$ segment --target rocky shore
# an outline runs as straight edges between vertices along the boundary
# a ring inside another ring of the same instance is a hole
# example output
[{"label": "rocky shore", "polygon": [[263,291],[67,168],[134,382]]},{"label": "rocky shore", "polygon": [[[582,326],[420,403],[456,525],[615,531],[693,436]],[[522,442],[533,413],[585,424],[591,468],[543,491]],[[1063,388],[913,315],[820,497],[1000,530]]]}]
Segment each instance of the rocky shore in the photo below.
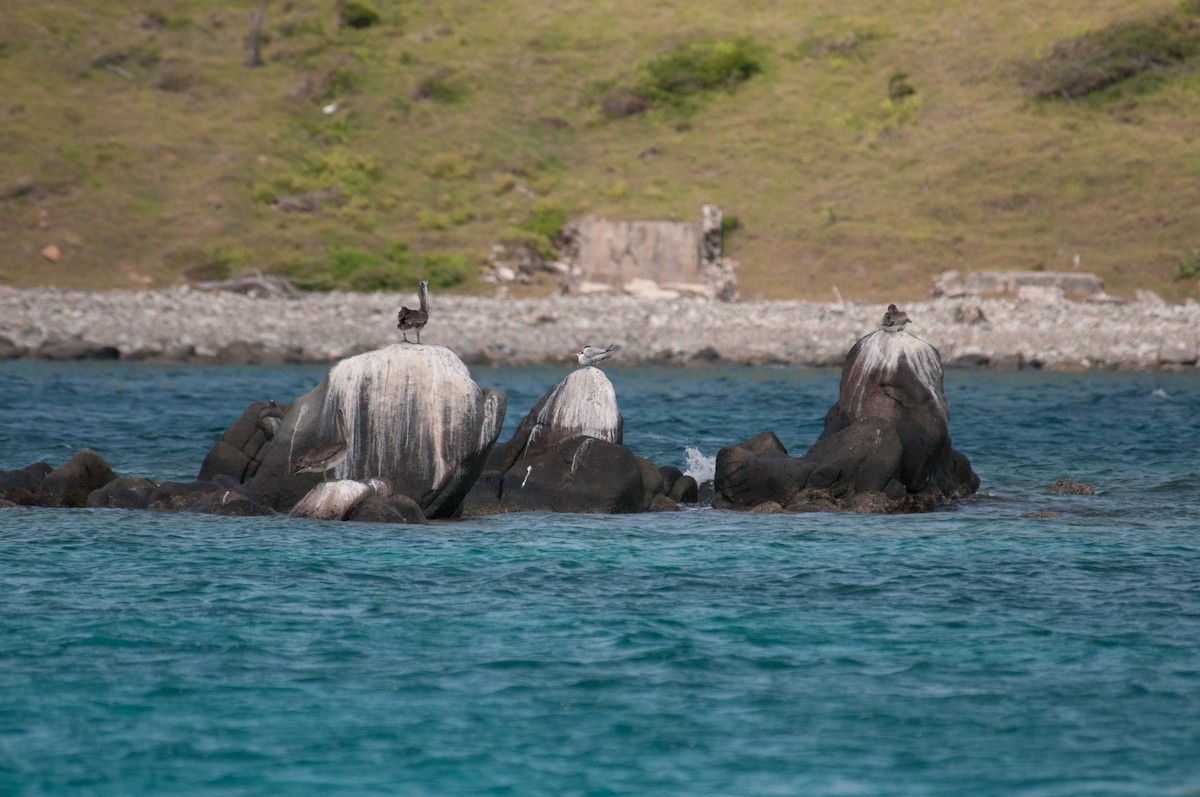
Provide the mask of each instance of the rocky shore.
[{"label": "rocky shore", "polygon": [[[158,291],[20,290],[0,287],[0,359],[113,359],[233,364],[334,361],[398,341],[396,314],[401,305],[415,306],[414,294],[307,294],[285,297],[181,288]],[[594,296],[517,300],[491,297],[434,295],[422,342],[446,345],[469,363],[514,365],[561,362],[581,344],[619,344],[617,363],[680,365],[730,364],[841,365],[853,342],[878,327],[884,305],[793,301],[731,303],[691,298],[662,300],[620,296]],[[1194,368],[1200,355],[1200,304],[1169,305],[1155,300],[1076,302],[1054,299],[958,297],[934,299],[903,305],[913,321],[907,330],[937,347],[947,367],[1150,370],[1161,368]]]}]

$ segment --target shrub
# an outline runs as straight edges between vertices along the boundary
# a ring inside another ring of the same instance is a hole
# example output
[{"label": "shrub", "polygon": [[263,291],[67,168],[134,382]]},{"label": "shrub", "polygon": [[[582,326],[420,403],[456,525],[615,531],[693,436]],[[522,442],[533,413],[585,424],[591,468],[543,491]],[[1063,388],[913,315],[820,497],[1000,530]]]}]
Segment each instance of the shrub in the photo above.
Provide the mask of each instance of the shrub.
[{"label": "shrub", "polygon": [[413,92],[413,98],[419,100],[429,100],[437,102],[452,103],[459,101],[466,93],[465,87],[457,77],[455,71],[444,67],[435,70],[418,80]]},{"label": "shrub", "polygon": [[1172,12],[1147,21],[1137,21],[1111,27],[1070,40],[1057,42],[1049,54],[1026,68],[1022,83],[1026,91],[1038,97],[1080,98],[1142,73],[1182,62],[1200,53],[1200,24],[1191,2]]},{"label": "shrub", "polygon": [[378,11],[362,0],[344,0],[340,12],[341,22],[346,26],[357,29],[364,29],[381,23],[382,19]]},{"label": "shrub", "polygon": [[694,95],[722,88],[734,88],[763,70],[760,49],[748,39],[730,40],[717,39],[697,41],[682,45],[641,65],[636,71],[631,84],[605,89],[600,101],[601,111],[612,119],[639,113],[654,105],[679,105]]},{"label": "shrub", "polygon": [[903,101],[908,97],[916,94],[916,90],[908,81],[908,74],[901,72],[897,72],[890,77],[888,85],[888,91],[889,99],[894,103],[898,103]]},{"label": "shrub", "polygon": [[550,241],[566,223],[568,217],[566,211],[546,201],[539,201],[533,205],[528,218],[518,226],[523,230],[545,238]]},{"label": "shrub", "polygon": [[1193,280],[1200,279],[1200,249],[1193,249],[1191,252],[1183,257],[1176,266],[1175,277],[1176,280]]}]

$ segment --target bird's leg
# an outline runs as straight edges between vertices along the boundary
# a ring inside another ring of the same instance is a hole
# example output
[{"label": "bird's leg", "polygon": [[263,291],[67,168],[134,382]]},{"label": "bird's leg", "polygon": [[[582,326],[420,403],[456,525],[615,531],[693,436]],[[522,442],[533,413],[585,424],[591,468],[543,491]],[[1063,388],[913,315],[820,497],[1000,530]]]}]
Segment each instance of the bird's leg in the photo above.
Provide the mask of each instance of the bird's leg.
[{"label": "bird's leg", "polygon": [[417,344],[420,345],[420,329],[416,329],[417,340]]}]

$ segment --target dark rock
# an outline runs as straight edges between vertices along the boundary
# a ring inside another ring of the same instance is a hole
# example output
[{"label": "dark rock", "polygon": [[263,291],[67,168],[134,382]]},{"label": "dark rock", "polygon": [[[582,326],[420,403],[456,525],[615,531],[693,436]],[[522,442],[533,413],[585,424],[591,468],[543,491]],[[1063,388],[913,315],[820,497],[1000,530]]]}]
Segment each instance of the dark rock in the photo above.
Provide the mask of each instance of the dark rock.
[{"label": "dark rock", "polygon": [[774,433],[767,431],[737,445],[725,447],[719,450],[716,462],[715,488],[722,501],[713,503],[720,508],[752,507],[770,500],[784,505],[789,502],[799,488],[805,484],[816,465],[787,455],[787,451]]},{"label": "dark rock", "polygon": [[410,496],[429,518],[454,517],[480,474],[503,422],[507,399],[495,389],[480,390],[461,360],[445,347],[414,344],[397,344],[340,361],[318,386],[292,404],[250,484],[251,493],[270,507],[287,512],[319,482],[322,475],[311,473],[292,474],[293,463],[311,449],[337,441],[334,419],[339,406],[344,410],[347,433],[347,459],[333,471],[338,478],[383,480],[393,493]]},{"label": "dark rock", "polygon": [[196,502],[190,507],[191,511],[209,514],[240,517],[262,516],[275,514],[273,510],[265,505],[241,487],[230,487],[218,485],[219,489],[200,493]]},{"label": "dark rock", "polygon": [[522,511],[539,511],[585,513],[628,513],[644,511],[649,504],[646,494],[642,467],[635,456],[627,447],[580,435],[564,441],[553,451],[522,460],[508,472],[487,471],[469,495],[463,507],[463,515],[478,515]]},{"label": "dark rock", "polygon": [[30,506],[38,504],[42,485],[46,477],[54,469],[45,462],[38,462],[30,465],[23,469],[8,471],[0,471],[0,499],[8,500],[18,504]]},{"label": "dark rock", "polygon": [[227,476],[241,483],[247,483],[255,476],[267,451],[267,445],[275,436],[289,407],[277,405],[273,401],[265,403],[255,403],[248,406],[241,417],[231,425],[208,453],[199,472],[198,479],[202,481],[213,480],[218,476]]},{"label": "dark rock", "polygon": [[9,509],[18,507],[20,505],[10,500],[0,499],[0,510],[5,509]]},{"label": "dark rock", "polygon": [[198,511],[207,495],[226,489],[211,481],[181,482],[167,481],[159,484],[150,494],[146,508],[151,510],[166,511]]},{"label": "dark rock", "polygon": [[656,512],[679,511],[679,506],[676,502],[665,495],[659,494],[652,496],[646,511],[651,512]]},{"label": "dark rock", "polygon": [[658,469],[663,478],[663,491],[666,496],[678,503],[695,504],[698,500],[698,485],[694,477],[684,474],[679,468],[672,466],[665,466]]},{"label": "dark rock", "polygon": [[1061,495],[1095,495],[1095,489],[1091,486],[1083,484],[1068,478],[1060,478],[1051,485],[1052,492]]},{"label": "dark rock", "polygon": [[750,512],[757,514],[782,514],[785,510],[778,502],[772,501],[766,501],[751,508]]},{"label": "dark rock", "polygon": [[8,360],[17,359],[25,355],[27,351],[26,348],[18,345],[8,338],[4,336],[0,336],[0,360]]},{"label": "dark rock", "polygon": [[418,504],[406,496],[400,495],[388,496],[372,495],[352,509],[346,519],[350,521],[403,524],[425,524],[426,519]]},{"label": "dark rock", "polygon": [[41,485],[39,505],[49,507],[82,507],[86,505],[90,493],[116,479],[116,475],[105,460],[95,452],[89,449],[83,449],[72,457],[67,464],[47,474]]},{"label": "dark rock", "polygon": [[33,353],[33,358],[55,361],[61,361],[116,360],[120,358],[120,352],[116,347],[83,340],[69,340],[65,341],[48,341],[39,346]]},{"label": "dark rock", "polygon": [[149,479],[134,477],[120,477],[93,491],[87,496],[86,507],[94,508],[146,509],[149,504],[151,495],[158,485]]},{"label": "dark rock", "polygon": [[288,347],[284,349],[272,348],[260,342],[235,341],[220,348],[216,354],[215,361],[226,365],[278,365],[299,362],[303,360],[303,350],[299,347]]},{"label": "dark rock", "polygon": [[664,476],[654,464],[638,456],[621,444],[623,423],[611,382],[598,368],[589,367],[576,370],[546,393],[523,419],[511,439],[493,450],[482,474],[464,503],[463,515],[480,515],[519,511],[545,511],[591,513],[614,513],[667,510],[667,505],[654,499],[665,494]]},{"label": "dark rock", "polygon": [[943,368],[935,348],[904,332],[889,333],[882,329],[859,340],[847,355],[837,402],[828,410],[822,435],[802,458],[790,457],[772,433],[763,433],[743,443],[721,449],[717,459],[715,483],[718,496],[713,505],[725,508],[750,508],[774,501],[790,511],[854,511],[877,512],[928,511],[943,501],[973,493],[980,484],[966,457],[952,450],[948,428],[949,414],[942,387]]}]

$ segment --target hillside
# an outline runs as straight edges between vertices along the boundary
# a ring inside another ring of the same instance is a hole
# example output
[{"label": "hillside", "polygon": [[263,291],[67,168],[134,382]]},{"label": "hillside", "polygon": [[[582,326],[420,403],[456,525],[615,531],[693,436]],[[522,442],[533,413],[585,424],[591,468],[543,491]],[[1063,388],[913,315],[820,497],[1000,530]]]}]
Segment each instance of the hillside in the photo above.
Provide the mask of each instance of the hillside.
[{"label": "hillside", "polygon": [[[747,2],[686,3],[603,0],[419,3],[402,0],[347,1],[340,20],[332,0],[269,0],[263,17],[260,66],[247,66],[247,43],[257,2],[218,0],[50,0],[4,5],[0,57],[0,286],[153,287],[255,269],[289,273],[310,287],[404,288],[423,275],[445,289],[484,290],[475,275],[495,240],[524,239],[542,245],[559,221],[588,212],[612,218],[698,218],[700,205],[712,201],[737,220],[726,253],[739,261],[743,297],[831,299],[835,284],[848,300],[924,297],[932,275],[952,269],[1086,270],[1101,274],[1113,294],[1144,286],[1174,300],[1196,295],[1200,256],[1200,61],[1187,52],[1075,99],[1034,96],[1029,70],[1059,43],[1175,13],[1188,36],[1198,4],[1137,0],[1123,3],[947,0],[941,3],[816,0],[802,5]],[[691,95],[669,82],[646,83],[698,47],[731,56],[745,70]],[[56,263],[41,254],[49,244],[60,250]]]}]

